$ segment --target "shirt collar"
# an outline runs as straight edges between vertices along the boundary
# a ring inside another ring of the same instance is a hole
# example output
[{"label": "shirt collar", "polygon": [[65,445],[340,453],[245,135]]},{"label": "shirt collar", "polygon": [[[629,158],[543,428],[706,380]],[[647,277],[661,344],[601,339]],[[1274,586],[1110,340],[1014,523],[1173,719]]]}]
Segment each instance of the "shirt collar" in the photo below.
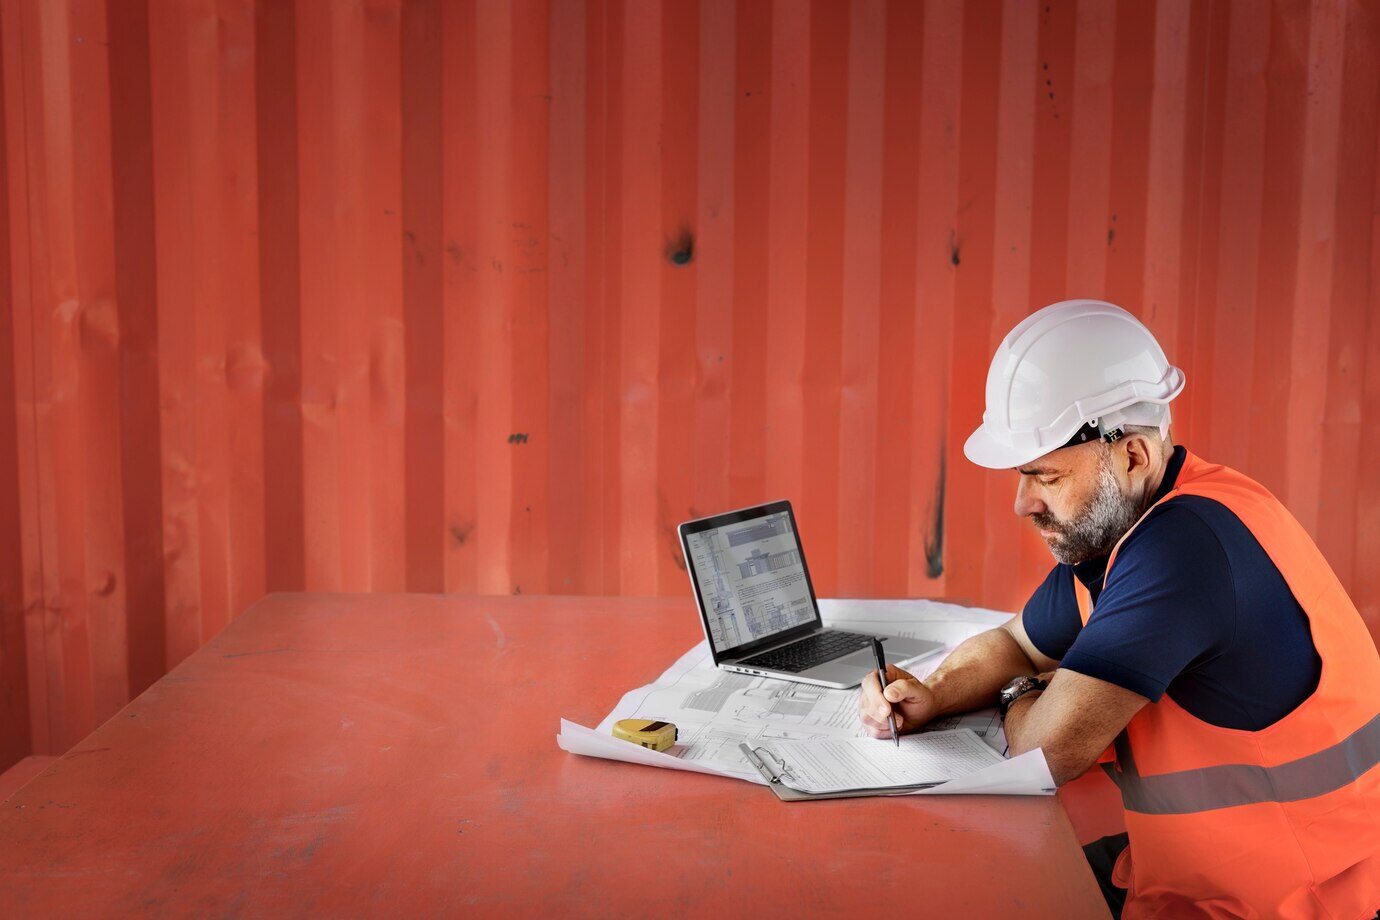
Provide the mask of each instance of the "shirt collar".
[{"label": "shirt collar", "polygon": [[[1073,565],[1074,574],[1085,586],[1091,588],[1095,586],[1099,589],[1107,567],[1108,555],[1104,554]],[[1186,458],[1186,448],[1182,446],[1175,446],[1161,483],[1153,498],[1152,504],[1161,500],[1173,489]]]}]

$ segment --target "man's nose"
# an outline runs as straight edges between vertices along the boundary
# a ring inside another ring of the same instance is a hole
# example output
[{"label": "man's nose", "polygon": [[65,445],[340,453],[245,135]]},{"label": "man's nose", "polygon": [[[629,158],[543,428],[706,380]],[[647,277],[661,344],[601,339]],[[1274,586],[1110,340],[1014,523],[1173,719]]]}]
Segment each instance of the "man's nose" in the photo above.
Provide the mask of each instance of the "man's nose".
[{"label": "man's nose", "polygon": [[1024,478],[1018,485],[1014,508],[1015,513],[1020,517],[1026,517],[1047,511],[1047,507],[1028,485]]}]

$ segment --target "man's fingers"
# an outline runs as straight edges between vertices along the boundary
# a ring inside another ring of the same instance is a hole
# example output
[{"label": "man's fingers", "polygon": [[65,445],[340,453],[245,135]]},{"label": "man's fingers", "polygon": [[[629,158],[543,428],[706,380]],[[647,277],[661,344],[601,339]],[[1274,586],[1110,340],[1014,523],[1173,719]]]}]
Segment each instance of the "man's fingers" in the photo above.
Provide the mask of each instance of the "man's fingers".
[{"label": "man's fingers", "polygon": [[[874,738],[891,738],[891,728],[884,715],[880,720],[872,717],[865,717],[861,720],[864,727]],[[896,729],[898,734],[905,728],[905,721],[900,713],[894,714]]]},{"label": "man's fingers", "polygon": [[868,716],[864,715],[860,717],[860,721],[865,731],[875,737],[882,732],[888,732],[889,730],[885,723],[878,724],[876,720]]},{"label": "man's fingers", "polygon": [[859,708],[859,718],[866,732],[876,739],[890,737],[891,730],[887,716],[893,716],[898,732],[906,727],[908,720],[893,704],[921,701],[926,692],[912,675],[892,665],[887,667],[887,681],[884,687],[875,673],[868,674],[861,685],[861,696]]},{"label": "man's fingers", "polygon": [[870,673],[862,684],[861,709],[866,710],[874,710],[887,705],[884,696],[882,687],[875,673]]},{"label": "man's fingers", "polygon": [[[890,737],[890,725],[887,719],[887,712],[883,711],[880,715],[876,714],[860,714],[860,723],[877,737]],[[901,713],[893,713],[898,733],[903,726],[905,720]]]},{"label": "man's fingers", "polygon": [[[889,739],[891,736],[891,731],[889,725],[883,723],[879,725],[869,725],[867,731],[875,738],[884,738]],[[898,734],[900,729],[899,720],[898,722]]]},{"label": "man's fingers", "polygon": [[920,682],[912,678],[890,682],[883,691],[883,696],[888,702],[897,703],[921,700],[922,690]]},{"label": "man's fingers", "polygon": [[886,682],[890,683],[902,680],[914,680],[914,676],[909,672],[894,665],[888,664],[886,671]]}]

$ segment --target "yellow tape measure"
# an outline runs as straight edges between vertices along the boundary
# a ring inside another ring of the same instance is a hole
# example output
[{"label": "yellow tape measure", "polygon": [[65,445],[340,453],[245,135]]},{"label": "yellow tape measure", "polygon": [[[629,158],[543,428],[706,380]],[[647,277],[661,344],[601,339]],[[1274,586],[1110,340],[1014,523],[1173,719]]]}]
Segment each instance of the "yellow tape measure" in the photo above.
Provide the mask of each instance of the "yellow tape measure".
[{"label": "yellow tape measure", "polygon": [[669,722],[637,719],[625,719],[615,722],[612,731],[613,736],[656,751],[663,751],[671,747],[677,740],[677,730],[675,725]]}]

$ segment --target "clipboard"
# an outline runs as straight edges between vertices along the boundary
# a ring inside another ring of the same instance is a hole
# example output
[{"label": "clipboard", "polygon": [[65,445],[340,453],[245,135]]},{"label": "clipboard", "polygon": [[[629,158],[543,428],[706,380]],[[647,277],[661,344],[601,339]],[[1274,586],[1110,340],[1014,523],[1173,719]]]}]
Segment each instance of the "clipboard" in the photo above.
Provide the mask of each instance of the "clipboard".
[{"label": "clipboard", "polygon": [[789,802],[875,796],[903,795],[919,790],[941,785],[941,781],[909,785],[861,788],[814,793],[793,788],[790,783],[793,778],[790,766],[766,749],[750,747],[746,742],[740,742],[739,746],[749,762],[768,783],[768,788],[782,801]]}]

